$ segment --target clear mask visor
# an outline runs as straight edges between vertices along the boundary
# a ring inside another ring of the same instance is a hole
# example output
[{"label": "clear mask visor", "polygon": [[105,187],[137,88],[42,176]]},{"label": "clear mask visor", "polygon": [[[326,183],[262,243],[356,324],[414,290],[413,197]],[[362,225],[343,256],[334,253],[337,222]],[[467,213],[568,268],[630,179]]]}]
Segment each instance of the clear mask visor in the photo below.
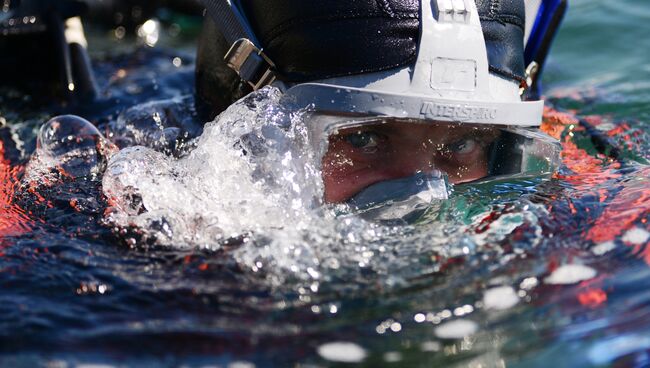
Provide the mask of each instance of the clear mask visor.
[{"label": "clear mask visor", "polygon": [[554,172],[559,164],[559,144],[553,139],[537,131],[496,125],[439,122],[373,117],[349,117],[319,114],[314,114],[307,119],[316,151],[321,156],[321,167],[324,186],[324,201],[331,204],[346,203],[357,208],[367,208],[384,203],[427,202],[446,199],[449,194],[449,186],[506,177],[520,177],[548,175]]}]

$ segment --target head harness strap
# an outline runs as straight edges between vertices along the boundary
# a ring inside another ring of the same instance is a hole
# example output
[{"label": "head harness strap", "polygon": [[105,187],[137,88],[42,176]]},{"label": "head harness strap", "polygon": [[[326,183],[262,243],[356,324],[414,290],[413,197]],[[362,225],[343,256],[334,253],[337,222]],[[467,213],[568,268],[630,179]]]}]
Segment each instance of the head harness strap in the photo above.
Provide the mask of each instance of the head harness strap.
[{"label": "head harness strap", "polygon": [[273,71],[275,67],[271,60],[264,54],[253,32],[248,25],[245,16],[238,6],[236,0],[201,0],[206,7],[209,14],[231,47],[224,59],[230,68],[236,71],[243,80],[256,90],[273,82],[276,78]]}]

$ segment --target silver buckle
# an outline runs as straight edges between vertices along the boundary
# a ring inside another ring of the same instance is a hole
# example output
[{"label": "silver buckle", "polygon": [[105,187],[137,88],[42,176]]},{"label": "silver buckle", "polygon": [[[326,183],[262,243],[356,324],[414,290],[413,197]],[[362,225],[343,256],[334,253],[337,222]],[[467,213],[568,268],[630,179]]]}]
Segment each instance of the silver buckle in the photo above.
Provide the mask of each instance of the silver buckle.
[{"label": "silver buckle", "polygon": [[271,60],[258,48],[248,39],[243,38],[236,41],[231,47],[224,59],[229,67],[238,73],[239,76],[250,85],[255,91],[274,82],[276,78],[273,69],[275,66]]},{"label": "silver buckle", "polygon": [[539,72],[539,65],[536,61],[532,61],[528,66],[525,71],[526,77],[525,81],[520,88],[520,95],[523,95],[527,89],[531,87],[534,82],[538,72]]}]

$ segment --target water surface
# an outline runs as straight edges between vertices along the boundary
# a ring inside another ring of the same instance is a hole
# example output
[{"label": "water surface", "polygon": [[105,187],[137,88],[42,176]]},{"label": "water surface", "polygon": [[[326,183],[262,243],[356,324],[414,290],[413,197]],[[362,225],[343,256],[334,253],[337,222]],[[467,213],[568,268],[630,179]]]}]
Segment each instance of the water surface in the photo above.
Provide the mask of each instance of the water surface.
[{"label": "water surface", "polygon": [[[457,188],[452,198],[413,226],[382,226],[317,205],[321,187],[300,119],[277,104],[278,93],[270,88],[242,102],[205,127],[192,109],[193,54],[190,41],[173,41],[172,46],[133,50],[130,43],[115,44],[99,31],[93,56],[104,100],[96,106],[37,106],[24,96],[3,92],[0,102],[3,144],[0,232],[0,364],[8,366],[73,366],[87,364],[172,366],[333,366],[352,363],[364,366],[561,367],[649,366],[650,281],[648,160],[650,147],[645,131],[650,111],[646,103],[650,94],[647,33],[650,8],[641,0],[618,1],[574,0],[556,43],[544,79],[549,106],[543,128],[563,143],[563,166],[556,176]],[[77,113],[97,125],[99,130],[69,141],[65,131],[54,130],[54,141],[38,131],[49,118],[62,113]]]}]

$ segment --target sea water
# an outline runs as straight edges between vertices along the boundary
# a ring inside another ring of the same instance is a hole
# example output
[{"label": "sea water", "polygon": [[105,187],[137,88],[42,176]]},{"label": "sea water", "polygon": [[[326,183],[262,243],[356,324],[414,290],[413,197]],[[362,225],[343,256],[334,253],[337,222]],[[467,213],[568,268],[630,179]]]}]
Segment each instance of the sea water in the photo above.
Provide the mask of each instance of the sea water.
[{"label": "sea water", "polygon": [[[545,128],[563,143],[563,166],[555,176],[455,188],[450,199],[413,224],[378,224],[321,203],[322,183],[301,113],[282,108],[277,90],[266,88],[237,103],[211,122],[202,123],[192,109],[192,56],[177,50],[146,49],[95,60],[105,101],[100,105],[67,110],[34,110],[23,97],[6,93],[0,105],[5,145],[0,173],[5,183],[0,195],[4,210],[0,219],[0,363],[9,366],[45,366],[124,365],[248,367],[355,364],[367,366],[513,366],[532,367],[647,366],[650,346],[647,319],[650,281],[647,220],[650,207],[647,126],[647,37],[642,37],[649,10],[642,1],[628,0],[614,4],[604,1],[575,1],[552,54],[545,81],[550,104],[561,111],[546,111]],[[46,123],[53,115],[75,111],[93,123],[71,118]],[[586,119],[602,139],[596,143],[577,118]],[[598,151],[601,140],[618,148],[617,156]]]}]

